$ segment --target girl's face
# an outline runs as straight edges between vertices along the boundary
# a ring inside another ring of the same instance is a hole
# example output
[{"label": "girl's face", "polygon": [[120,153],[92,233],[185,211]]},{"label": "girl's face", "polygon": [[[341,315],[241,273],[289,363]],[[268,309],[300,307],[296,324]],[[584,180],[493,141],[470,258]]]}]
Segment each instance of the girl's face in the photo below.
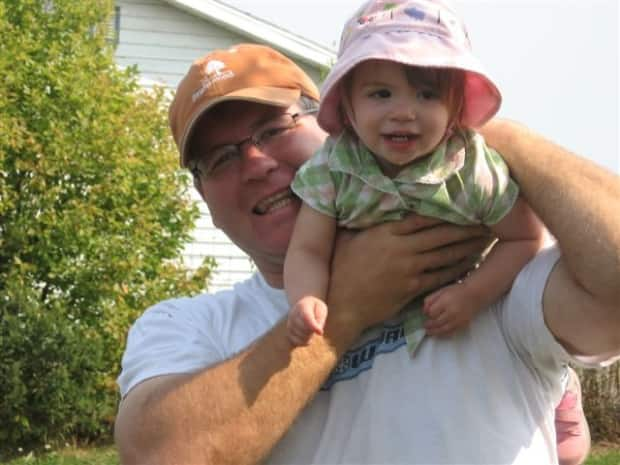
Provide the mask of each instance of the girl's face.
[{"label": "girl's face", "polygon": [[407,164],[432,152],[443,139],[449,122],[449,110],[439,94],[437,82],[437,71],[420,69],[409,69],[398,63],[382,60],[368,60],[355,67],[350,81],[348,118],[352,118],[353,128],[361,140],[375,155],[383,171],[387,176],[394,177]]}]

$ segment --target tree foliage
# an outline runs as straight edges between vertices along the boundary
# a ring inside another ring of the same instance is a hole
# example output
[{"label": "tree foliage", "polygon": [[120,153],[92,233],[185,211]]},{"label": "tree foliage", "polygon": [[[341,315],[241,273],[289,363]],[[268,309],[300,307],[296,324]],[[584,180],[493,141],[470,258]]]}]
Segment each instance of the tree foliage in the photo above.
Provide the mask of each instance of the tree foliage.
[{"label": "tree foliage", "polygon": [[113,7],[111,0],[0,0],[0,255],[0,443],[8,449],[77,436],[89,438],[109,430],[117,404],[115,380],[128,326],[145,307],[166,297],[195,292],[204,287],[211,261],[190,276],[178,260],[198,214],[188,197],[186,176],[177,169],[177,157],[167,127],[164,91],[140,91],[135,69],[120,70],[114,63],[113,51],[106,41],[107,25]]},{"label": "tree foliage", "polygon": [[620,363],[616,363],[601,370],[578,370],[581,376],[584,410],[589,423],[593,440],[612,442],[616,444],[620,443]]}]

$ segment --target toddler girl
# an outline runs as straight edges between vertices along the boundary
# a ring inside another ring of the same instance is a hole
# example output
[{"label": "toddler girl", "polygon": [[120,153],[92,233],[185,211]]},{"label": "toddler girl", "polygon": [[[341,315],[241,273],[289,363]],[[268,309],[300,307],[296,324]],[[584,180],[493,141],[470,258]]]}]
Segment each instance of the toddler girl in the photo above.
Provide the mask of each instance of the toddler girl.
[{"label": "toddler girl", "polygon": [[482,265],[461,282],[446,286],[428,295],[424,301],[425,327],[429,335],[447,335],[463,327],[480,311],[495,301],[508,290],[517,273],[538,251],[543,241],[544,228],[530,208],[518,195],[518,189],[500,155],[486,145],[481,135],[472,130],[491,118],[499,108],[501,99],[499,91],[472,53],[464,24],[444,1],[419,0],[399,1],[372,0],[366,3],[347,23],[342,34],[338,59],[324,82],[317,123],[330,135],[323,147],[298,172],[291,188],[304,202],[299,214],[285,263],[285,288],[292,307],[288,323],[290,341],[295,344],[306,344],[313,333],[322,333],[327,314],[325,300],[328,284],[330,263],[337,226],[358,229],[381,222],[397,220],[412,212],[463,225],[486,224],[499,239]]}]

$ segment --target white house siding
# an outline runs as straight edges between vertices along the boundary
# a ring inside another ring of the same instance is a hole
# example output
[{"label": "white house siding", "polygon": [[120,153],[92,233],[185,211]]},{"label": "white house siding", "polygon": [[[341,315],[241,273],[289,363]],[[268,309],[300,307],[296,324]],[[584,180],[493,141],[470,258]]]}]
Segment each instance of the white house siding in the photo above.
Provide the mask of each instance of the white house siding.
[{"label": "white house siding", "polygon": [[[120,27],[116,57],[117,63],[122,66],[136,65],[145,82],[156,82],[174,89],[191,64],[193,60],[214,49],[225,48],[237,43],[250,41],[248,39],[174,7],[160,0],[118,0],[115,5],[120,8]],[[206,255],[216,259],[218,265],[209,287],[211,291],[228,288],[234,283],[249,276],[253,270],[252,263],[245,253],[231,243],[223,233],[214,227],[207,209],[197,193],[193,192],[193,197],[198,203],[201,213],[193,235],[193,242],[186,247],[184,258],[189,267],[196,268]],[[298,61],[299,65],[318,83],[319,74],[318,70]]]},{"label": "white house siding", "polygon": [[[214,49],[225,48],[237,43],[250,41],[247,37],[232,32],[195,16],[191,15],[160,0],[117,0],[116,5],[120,7],[120,33],[116,56],[117,62],[123,66],[137,64],[141,74],[147,78],[175,88],[191,64],[193,60]],[[319,76],[318,70],[303,63],[298,63],[317,83]]]}]

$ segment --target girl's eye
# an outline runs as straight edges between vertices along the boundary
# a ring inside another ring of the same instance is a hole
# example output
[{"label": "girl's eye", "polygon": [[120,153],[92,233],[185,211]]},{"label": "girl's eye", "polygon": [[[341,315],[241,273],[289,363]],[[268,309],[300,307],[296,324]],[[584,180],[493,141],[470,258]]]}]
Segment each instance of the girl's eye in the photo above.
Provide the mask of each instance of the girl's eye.
[{"label": "girl's eye", "polygon": [[384,98],[388,98],[391,96],[391,92],[389,90],[385,89],[380,89],[370,93],[370,97],[384,99]]},{"label": "girl's eye", "polygon": [[433,90],[429,89],[426,89],[418,91],[418,97],[422,100],[435,100],[439,98],[439,94]]}]

